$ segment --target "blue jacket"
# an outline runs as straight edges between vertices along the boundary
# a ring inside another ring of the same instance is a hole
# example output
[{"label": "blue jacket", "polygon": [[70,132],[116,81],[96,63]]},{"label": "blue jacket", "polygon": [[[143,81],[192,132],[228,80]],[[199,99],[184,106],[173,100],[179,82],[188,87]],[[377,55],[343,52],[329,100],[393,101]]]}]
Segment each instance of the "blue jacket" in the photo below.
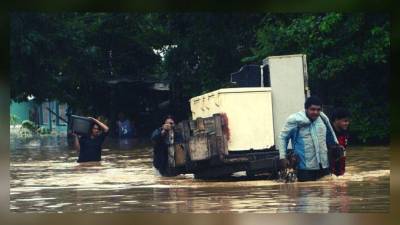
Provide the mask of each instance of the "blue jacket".
[{"label": "blue jacket", "polygon": [[334,132],[330,124],[327,116],[322,112],[318,118],[314,121],[311,121],[306,115],[304,110],[289,116],[279,136],[279,140],[277,144],[279,151],[280,159],[286,158],[288,144],[290,139],[295,153],[298,158],[298,169],[311,170],[316,170],[320,169],[320,165],[324,168],[329,168],[328,153],[327,145],[338,143]]}]

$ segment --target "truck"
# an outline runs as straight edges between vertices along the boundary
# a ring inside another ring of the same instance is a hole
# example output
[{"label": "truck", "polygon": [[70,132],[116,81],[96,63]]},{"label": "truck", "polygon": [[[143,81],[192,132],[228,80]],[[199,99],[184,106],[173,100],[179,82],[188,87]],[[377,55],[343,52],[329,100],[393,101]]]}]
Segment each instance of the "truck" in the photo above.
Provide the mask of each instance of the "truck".
[{"label": "truck", "polygon": [[195,178],[204,179],[215,179],[228,176],[239,171],[245,171],[248,176],[257,176],[261,174],[276,178],[279,168],[279,152],[276,148],[280,132],[288,116],[303,109],[306,97],[310,95],[307,70],[306,55],[302,54],[291,55],[271,56],[264,59],[261,65],[250,65],[242,67],[237,73],[231,74],[231,82],[236,84],[236,87],[215,90],[190,99],[191,119],[179,122],[176,126],[176,131],[182,135],[182,142],[171,144],[168,150],[168,170],[170,175],[189,174],[194,174]]}]

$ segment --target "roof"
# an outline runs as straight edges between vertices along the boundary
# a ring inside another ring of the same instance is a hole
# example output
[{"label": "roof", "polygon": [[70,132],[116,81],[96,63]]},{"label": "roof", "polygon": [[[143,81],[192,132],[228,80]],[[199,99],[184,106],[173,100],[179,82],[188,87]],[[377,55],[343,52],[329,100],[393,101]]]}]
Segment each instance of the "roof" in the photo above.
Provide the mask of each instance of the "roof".
[{"label": "roof", "polygon": [[106,80],[104,82],[110,85],[117,85],[122,83],[126,83],[140,85],[147,85],[149,89],[161,91],[168,91],[170,90],[170,86],[169,82],[165,81],[161,81],[146,79],[148,80],[140,79],[134,79],[127,77],[120,77],[118,78],[117,78]]}]

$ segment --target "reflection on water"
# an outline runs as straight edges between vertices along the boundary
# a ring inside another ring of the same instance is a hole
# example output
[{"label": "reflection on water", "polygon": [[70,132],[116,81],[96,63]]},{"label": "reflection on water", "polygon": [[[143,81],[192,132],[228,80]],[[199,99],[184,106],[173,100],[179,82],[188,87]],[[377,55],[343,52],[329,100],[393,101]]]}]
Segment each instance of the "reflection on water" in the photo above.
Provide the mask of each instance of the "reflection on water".
[{"label": "reflection on water", "polygon": [[254,212],[258,213],[275,212],[388,212],[390,207],[389,182],[390,171],[389,148],[383,147],[350,148],[348,152],[348,163],[346,176],[340,177],[331,176],[315,182],[284,184],[269,180],[249,180],[239,175],[235,179],[215,182],[194,180],[192,175],[183,175],[171,178],[157,176],[152,164],[150,147],[134,147],[130,149],[119,150],[109,146],[119,146],[119,144],[106,144],[103,153],[103,161],[99,163],[78,164],[76,151],[68,148],[64,136],[37,140],[18,140],[14,138],[10,140],[11,151],[10,174],[10,211],[15,212],[91,212],[97,213],[122,211],[141,212],[213,212]]}]

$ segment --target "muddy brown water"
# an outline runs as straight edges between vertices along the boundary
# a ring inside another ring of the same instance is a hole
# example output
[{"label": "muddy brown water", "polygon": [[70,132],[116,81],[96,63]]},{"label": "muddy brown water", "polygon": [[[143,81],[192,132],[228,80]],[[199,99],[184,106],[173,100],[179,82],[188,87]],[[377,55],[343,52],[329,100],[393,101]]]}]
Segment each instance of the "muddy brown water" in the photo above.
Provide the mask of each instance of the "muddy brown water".
[{"label": "muddy brown water", "polygon": [[50,137],[37,140],[22,140],[15,138],[10,138],[10,212],[82,212],[99,213],[122,212],[164,212],[168,213],[185,212],[203,213],[236,212],[268,213],[285,212],[390,212],[390,156],[388,147],[350,147],[347,154],[347,172],[343,177],[329,176],[320,181],[300,183],[282,183],[272,180],[250,180],[238,173],[233,180],[209,181],[195,180],[192,175],[185,175],[169,178],[159,176],[152,166],[152,150],[150,146],[141,145],[125,150],[114,149],[115,144],[109,143],[104,146],[102,163],[83,165],[76,163],[77,153],[66,145],[65,137]]}]

